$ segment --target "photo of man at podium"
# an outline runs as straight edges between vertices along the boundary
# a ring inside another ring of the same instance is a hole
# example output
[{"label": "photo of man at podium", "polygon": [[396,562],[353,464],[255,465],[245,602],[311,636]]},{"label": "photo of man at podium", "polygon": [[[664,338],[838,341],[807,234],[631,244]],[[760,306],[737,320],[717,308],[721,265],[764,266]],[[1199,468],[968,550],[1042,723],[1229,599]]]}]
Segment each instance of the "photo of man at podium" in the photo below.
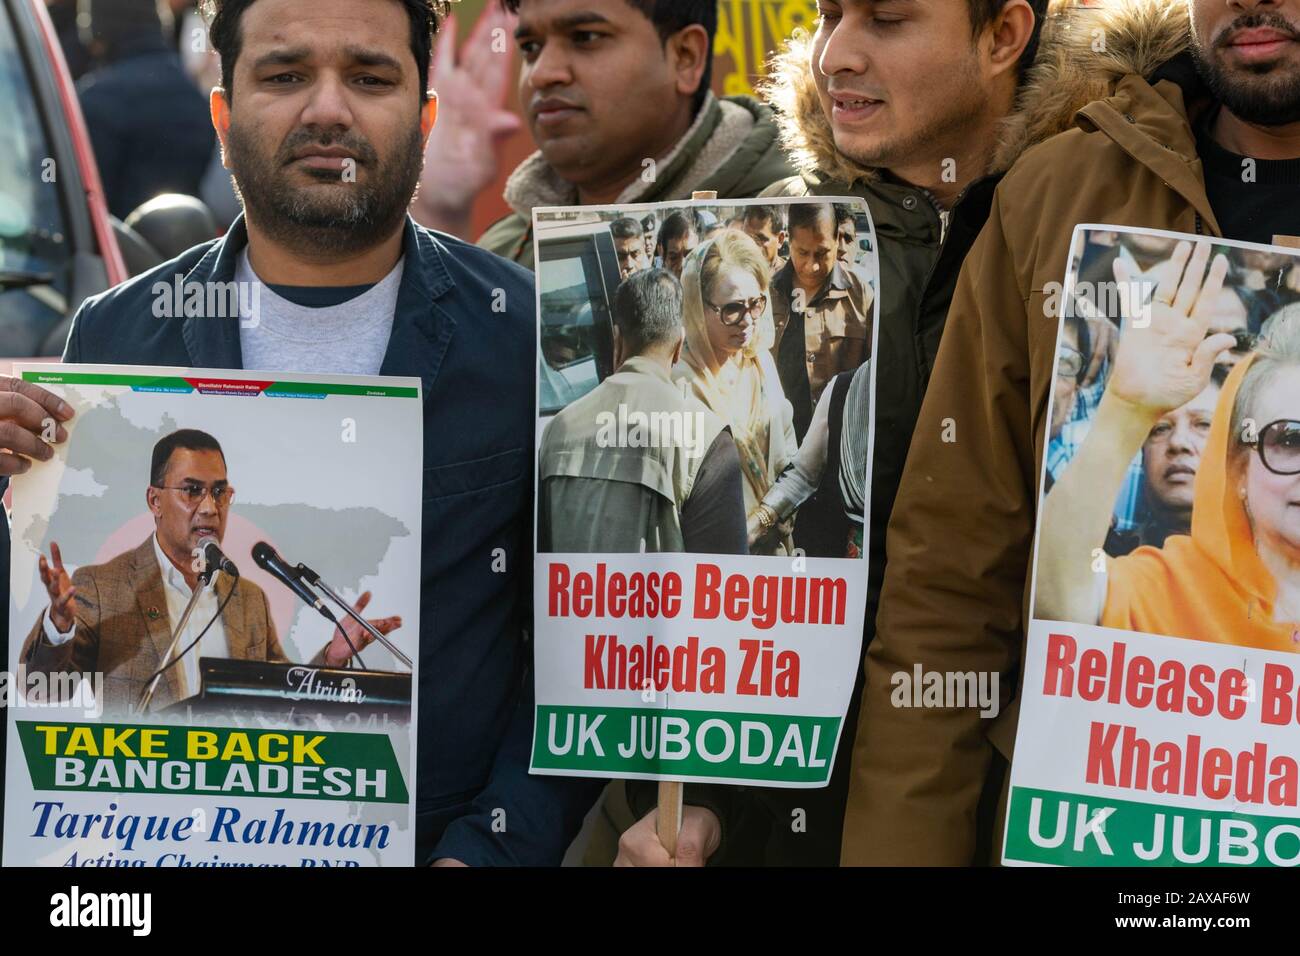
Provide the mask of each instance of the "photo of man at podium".
[{"label": "photo of man at podium", "polygon": [[[205,566],[224,557],[208,543],[221,544],[235,495],[221,446],[210,433],[182,428],[162,437],[154,446],[145,498],[156,529],[140,545],[103,563],[83,566],[68,575],[57,542],[39,560],[40,576],[51,602],[35,623],[22,648],[21,657],[29,673],[100,673],[104,712],[122,714],[139,710],[144,702],[150,712],[194,696],[200,689],[199,658],[289,663],[280,642],[265,593],[259,586],[222,568],[220,573],[205,573]],[[343,667],[376,637],[349,617],[312,658],[309,667]],[[400,616],[368,620],[375,631],[385,636],[402,625]],[[371,600],[365,591],[353,605],[360,612]]]}]

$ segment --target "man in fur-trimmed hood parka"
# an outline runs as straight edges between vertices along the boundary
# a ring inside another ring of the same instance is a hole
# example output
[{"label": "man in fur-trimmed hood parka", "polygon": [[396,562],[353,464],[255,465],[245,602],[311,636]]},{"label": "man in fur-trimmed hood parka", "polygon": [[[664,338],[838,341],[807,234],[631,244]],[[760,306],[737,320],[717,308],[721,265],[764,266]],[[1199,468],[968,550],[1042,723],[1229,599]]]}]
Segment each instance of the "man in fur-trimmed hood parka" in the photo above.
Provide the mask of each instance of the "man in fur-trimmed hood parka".
[{"label": "man in fur-trimmed hood parka", "polygon": [[[1023,139],[1009,119],[1037,48],[1048,0],[821,0],[815,34],[794,39],[771,66],[764,94],[775,108],[783,145],[800,173],[763,191],[767,196],[854,195],[864,198],[874,220],[879,257],[880,325],[876,342],[878,402],[869,530],[869,585],[865,640],[871,640],[883,565],[885,528],[961,262],[983,224],[997,180]],[[746,811],[721,820],[720,834],[682,831],[706,849],[716,846],[711,861],[777,865],[834,865],[840,857],[840,838],[858,696],[855,691],[830,786],[821,790],[784,791],[747,788]],[[650,815],[624,836],[621,862],[662,861]],[[840,502],[838,489],[828,488],[805,505],[802,514]],[[782,330],[783,341],[803,341],[800,313]],[[687,786],[686,803],[706,788]],[[1040,42],[1050,42],[1050,22]]]}]

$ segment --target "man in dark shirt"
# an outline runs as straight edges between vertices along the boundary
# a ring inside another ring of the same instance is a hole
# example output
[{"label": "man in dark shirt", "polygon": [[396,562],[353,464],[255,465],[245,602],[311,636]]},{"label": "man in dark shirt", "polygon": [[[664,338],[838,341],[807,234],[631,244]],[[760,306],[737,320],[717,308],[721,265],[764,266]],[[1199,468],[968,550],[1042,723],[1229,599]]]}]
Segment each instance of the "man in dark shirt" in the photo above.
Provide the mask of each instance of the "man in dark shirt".
[{"label": "man in dark shirt", "polygon": [[772,306],[776,340],[772,350],[785,396],[792,402],[795,431],[801,443],[806,433],[817,401],[827,383],[839,372],[855,370],[867,356],[873,294],[860,272],[839,263],[836,213],[829,202],[790,205],[788,215],[790,259],[772,281]]},{"label": "man in dark shirt", "polygon": [[1209,112],[1197,128],[1197,148],[1204,172],[1206,193],[1224,235],[1240,240],[1272,245],[1276,236],[1300,236],[1300,217],[1295,202],[1300,194],[1300,157],[1282,158],[1277,150],[1254,149],[1260,156],[1246,156],[1231,150],[1215,140],[1211,134],[1219,109]]},{"label": "man in dark shirt", "polygon": [[[599,782],[528,774],[533,718],[531,649],[528,644],[535,419],[535,292],[531,273],[482,249],[419,227],[407,214],[436,107],[425,86],[435,25],[445,6],[433,0],[223,0],[213,4],[212,42],[222,55],[223,84],[212,96],[213,117],[246,209],[227,234],[85,302],[74,319],[64,355],[65,361],[199,368],[330,369],[342,373],[420,377],[423,415],[417,759],[414,784],[417,863],[557,865],[599,792]],[[42,437],[47,415],[67,422],[73,410],[40,387],[0,375],[0,425],[9,436],[0,457],[0,476],[17,474],[54,454]],[[155,287],[183,281],[209,290],[196,314],[158,316]],[[213,290],[260,284],[260,314],[245,322]],[[353,332],[321,350],[322,329],[345,310]],[[0,565],[8,559],[7,525],[0,521]],[[385,467],[381,452],[370,466]]]}]

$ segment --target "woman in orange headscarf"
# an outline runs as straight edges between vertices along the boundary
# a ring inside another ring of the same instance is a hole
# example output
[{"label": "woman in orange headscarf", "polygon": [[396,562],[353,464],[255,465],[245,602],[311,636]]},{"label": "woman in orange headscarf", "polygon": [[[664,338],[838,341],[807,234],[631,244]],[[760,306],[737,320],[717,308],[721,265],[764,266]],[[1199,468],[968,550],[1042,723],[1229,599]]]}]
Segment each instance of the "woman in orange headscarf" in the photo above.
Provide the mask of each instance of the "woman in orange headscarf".
[{"label": "woman in orange headscarf", "polygon": [[[1140,328],[1126,320],[1115,362],[1091,429],[1077,454],[1043,502],[1035,617],[1280,651],[1300,651],[1300,320],[1281,318],[1251,357],[1236,366],[1222,389],[1195,483],[1191,535],[1171,535],[1162,548],[1142,547],[1125,557],[1100,559],[1113,504],[1130,461],[1159,417],[1200,393],[1209,380],[1217,354],[1233,345],[1232,335],[1207,334],[1213,305],[1228,266],[1222,254],[1208,267],[1210,243],[1181,243],[1164,271]],[[1126,268],[1116,265],[1121,295],[1135,286]]]}]

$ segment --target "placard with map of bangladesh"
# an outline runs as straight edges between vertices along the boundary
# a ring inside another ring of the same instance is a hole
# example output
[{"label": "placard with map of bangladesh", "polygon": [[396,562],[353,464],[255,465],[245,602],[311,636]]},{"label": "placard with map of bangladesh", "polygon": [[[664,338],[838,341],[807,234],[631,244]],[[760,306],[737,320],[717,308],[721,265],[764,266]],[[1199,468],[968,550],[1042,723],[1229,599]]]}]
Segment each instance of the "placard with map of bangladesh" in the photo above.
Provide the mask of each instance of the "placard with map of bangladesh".
[{"label": "placard with map of bangladesh", "polygon": [[414,860],[415,685],[420,610],[422,401],[419,379],[112,366],[19,366],[14,374],[63,398],[75,411],[62,441],[52,418],[44,424],[56,454],[13,479],[3,865],[98,866],[327,866],[410,865]]}]

